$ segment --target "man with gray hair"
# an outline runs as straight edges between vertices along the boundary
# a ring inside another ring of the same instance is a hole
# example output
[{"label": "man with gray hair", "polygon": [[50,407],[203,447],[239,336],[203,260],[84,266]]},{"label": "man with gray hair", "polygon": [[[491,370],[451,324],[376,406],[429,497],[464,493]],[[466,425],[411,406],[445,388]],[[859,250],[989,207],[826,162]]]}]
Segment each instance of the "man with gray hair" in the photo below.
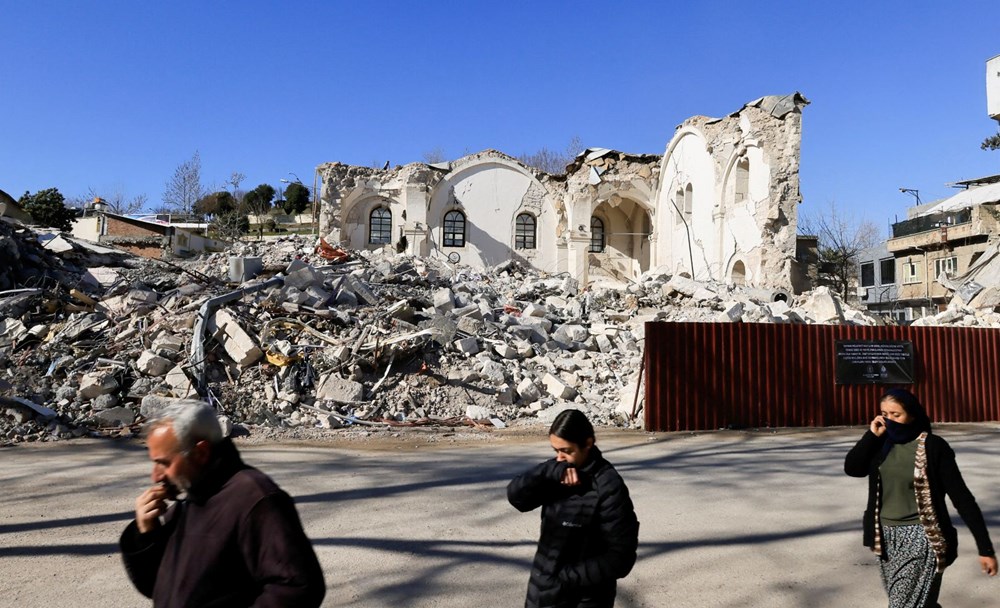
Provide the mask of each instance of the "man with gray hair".
[{"label": "man with gray hair", "polygon": [[127,573],[137,589],[158,607],[320,606],[325,593],[323,574],[311,544],[302,527],[292,499],[266,475],[243,463],[232,441],[224,437],[214,408],[198,400],[179,400],[166,407],[148,426],[147,443],[154,485],[136,498],[134,519],[121,536],[120,546]]}]

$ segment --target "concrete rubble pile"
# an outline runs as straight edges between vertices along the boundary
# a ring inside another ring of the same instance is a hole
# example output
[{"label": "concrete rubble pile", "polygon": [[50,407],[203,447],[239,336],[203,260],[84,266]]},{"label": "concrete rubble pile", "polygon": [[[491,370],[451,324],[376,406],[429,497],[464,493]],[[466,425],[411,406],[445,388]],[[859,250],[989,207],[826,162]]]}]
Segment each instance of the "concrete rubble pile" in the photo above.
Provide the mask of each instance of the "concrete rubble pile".
[{"label": "concrete rubble pile", "polygon": [[[596,423],[639,426],[643,401],[637,392],[645,321],[876,324],[876,320],[846,307],[825,288],[785,302],[773,302],[776,293],[691,280],[652,271],[628,286],[594,284],[583,292],[573,277],[544,275],[508,262],[485,271],[385,250],[350,252],[350,259],[331,264],[316,254],[310,237],[286,237],[274,242],[239,244],[232,251],[168,265],[129,256],[79,266],[34,250],[30,237],[0,242],[63,273],[42,287],[26,288],[26,279],[15,277],[0,294],[0,442],[56,439],[90,434],[128,435],[166,399],[199,396],[213,400],[231,423],[245,426],[325,428],[360,425],[469,425],[502,426],[522,420],[547,422],[568,406],[585,410]],[[229,283],[235,253],[259,260],[260,276]]]}]

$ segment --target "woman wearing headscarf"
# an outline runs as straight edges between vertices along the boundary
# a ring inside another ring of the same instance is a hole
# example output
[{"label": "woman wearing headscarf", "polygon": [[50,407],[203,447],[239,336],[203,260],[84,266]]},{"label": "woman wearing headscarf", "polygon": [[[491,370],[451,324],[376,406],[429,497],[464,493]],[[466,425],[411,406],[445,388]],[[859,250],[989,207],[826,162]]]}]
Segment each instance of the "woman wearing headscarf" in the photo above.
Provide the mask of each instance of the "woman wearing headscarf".
[{"label": "woman wearing headscarf", "polygon": [[947,495],[976,540],[982,571],[993,577],[997,572],[997,561],[982,513],[959,471],[953,450],[944,439],[932,433],[930,420],[918,399],[906,389],[891,389],[880,399],[880,413],[871,422],[868,430],[846,456],[845,471],[849,476],[869,478],[869,495],[863,523],[865,545],[873,550],[879,558],[881,578],[889,599],[889,608],[931,608],[936,607],[943,570],[953,563],[957,555],[957,533],[951,521],[945,501]]},{"label": "woman wearing headscarf", "polygon": [[508,486],[508,499],[519,511],[526,512],[541,506],[541,533],[530,576],[525,608],[611,608],[614,604],[618,579],[627,575],[635,564],[639,526],[625,482],[595,444],[593,427],[584,414],[577,410],[565,410],[556,417],[549,431],[549,439],[556,457],[542,463],[513,479]]}]

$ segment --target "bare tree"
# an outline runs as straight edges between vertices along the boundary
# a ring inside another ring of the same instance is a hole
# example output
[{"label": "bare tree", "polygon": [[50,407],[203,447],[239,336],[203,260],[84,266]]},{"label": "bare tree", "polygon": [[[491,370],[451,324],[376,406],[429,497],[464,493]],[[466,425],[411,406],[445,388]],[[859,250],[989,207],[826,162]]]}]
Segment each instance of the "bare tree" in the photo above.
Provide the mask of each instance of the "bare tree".
[{"label": "bare tree", "polygon": [[434,148],[423,152],[422,159],[425,164],[432,164],[444,162],[448,160],[442,147],[436,147]]},{"label": "bare tree", "polygon": [[190,160],[184,162],[176,168],[174,174],[166,184],[163,200],[164,205],[175,211],[187,214],[192,212],[195,203],[205,195],[205,190],[201,183],[200,173],[201,169],[200,153],[196,151]]},{"label": "bare tree", "polygon": [[246,178],[244,173],[233,171],[227,181],[227,185],[232,187],[232,193],[235,199],[239,201],[244,193],[240,189],[240,185]]},{"label": "bare tree", "polygon": [[134,196],[128,195],[122,185],[119,184],[105,190],[99,190],[93,187],[89,187],[86,195],[73,197],[66,202],[68,206],[81,209],[85,209],[98,200],[106,205],[109,212],[119,215],[125,215],[137,213],[144,210],[148,201],[148,197],[145,193]]},{"label": "bare tree", "polygon": [[862,251],[873,247],[881,240],[878,228],[875,224],[867,220],[857,218],[852,214],[837,208],[836,204],[831,201],[826,207],[811,214],[801,216],[798,225],[800,234],[814,235],[818,238],[820,273],[821,282],[827,283],[846,301],[850,289],[858,278],[860,260],[859,255]]},{"label": "bare tree", "polygon": [[577,136],[573,136],[563,152],[554,151],[547,147],[543,147],[534,153],[521,155],[517,157],[520,162],[528,166],[533,167],[550,174],[561,174],[566,172],[566,168],[583,149],[581,139]]}]

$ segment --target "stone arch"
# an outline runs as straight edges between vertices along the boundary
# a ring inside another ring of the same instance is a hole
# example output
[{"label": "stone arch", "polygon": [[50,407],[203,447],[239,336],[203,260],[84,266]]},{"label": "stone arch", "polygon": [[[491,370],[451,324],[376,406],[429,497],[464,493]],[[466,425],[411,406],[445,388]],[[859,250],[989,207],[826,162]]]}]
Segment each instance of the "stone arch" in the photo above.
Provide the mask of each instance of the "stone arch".
[{"label": "stone arch", "polygon": [[730,282],[735,285],[742,286],[746,285],[746,268],[744,262],[741,260],[736,260],[732,265],[729,275]]},{"label": "stone arch", "polygon": [[[660,165],[659,184],[655,200],[656,213],[655,217],[656,249],[653,253],[656,264],[674,267],[678,262],[689,271],[693,266],[696,279],[707,279],[720,270],[719,251],[715,244],[718,239],[715,218],[718,208],[718,169],[705,134],[697,126],[687,125],[679,128],[669,143]],[[686,206],[691,212],[685,213]]]},{"label": "stone arch", "polygon": [[350,198],[349,202],[345,205],[341,225],[340,241],[343,246],[353,249],[375,249],[385,246],[384,244],[372,244],[368,242],[369,219],[373,210],[379,207],[387,208],[391,214],[392,226],[390,243],[396,238],[402,223],[404,208],[403,204],[398,200],[376,192],[370,191]]},{"label": "stone arch", "polygon": [[652,257],[651,249],[653,228],[652,215],[648,206],[628,196],[621,196],[617,194],[594,205],[591,216],[601,219],[604,225],[604,235],[605,247],[603,252],[599,253],[588,252],[588,265],[597,275],[604,274],[618,279],[625,278],[634,279],[651,267]]}]

